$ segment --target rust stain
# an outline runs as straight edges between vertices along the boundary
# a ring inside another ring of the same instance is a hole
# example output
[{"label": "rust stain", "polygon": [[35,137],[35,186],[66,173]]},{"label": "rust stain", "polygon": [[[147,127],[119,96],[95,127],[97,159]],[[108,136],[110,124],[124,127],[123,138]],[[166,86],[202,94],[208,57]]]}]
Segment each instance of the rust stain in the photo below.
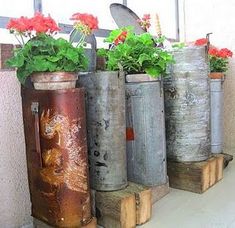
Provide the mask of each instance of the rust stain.
[{"label": "rust stain", "polygon": [[[63,114],[54,113],[49,109],[43,111],[40,118],[40,122],[41,136],[49,140],[57,138],[56,144],[58,148],[54,148],[47,150],[43,152],[43,168],[40,173],[44,181],[50,184],[58,186],[63,183],[66,183],[67,187],[72,190],[87,193],[88,189],[87,176],[87,164],[85,158],[81,154],[83,147],[78,144],[77,137],[76,135],[78,134],[81,127],[80,120],[76,120],[70,121],[68,117],[61,115]],[[68,155],[68,159],[63,159],[62,155],[61,150],[66,150]]]}]

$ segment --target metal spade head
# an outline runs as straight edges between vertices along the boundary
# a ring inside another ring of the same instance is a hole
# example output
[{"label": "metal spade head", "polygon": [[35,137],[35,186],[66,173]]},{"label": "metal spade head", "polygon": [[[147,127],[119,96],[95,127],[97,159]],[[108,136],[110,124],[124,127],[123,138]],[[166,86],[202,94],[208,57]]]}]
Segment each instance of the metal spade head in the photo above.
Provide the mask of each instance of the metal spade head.
[{"label": "metal spade head", "polygon": [[134,27],[134,31],[136,34],[140,34],[146,32],[146,30],[141,27],[138,21],[140,19],[132,10],[125,6],[121,4],[117,3],[114,3],[110,5],[110,11],[113,18],[115,22],[119,28],[122,27],[130,26]]}]

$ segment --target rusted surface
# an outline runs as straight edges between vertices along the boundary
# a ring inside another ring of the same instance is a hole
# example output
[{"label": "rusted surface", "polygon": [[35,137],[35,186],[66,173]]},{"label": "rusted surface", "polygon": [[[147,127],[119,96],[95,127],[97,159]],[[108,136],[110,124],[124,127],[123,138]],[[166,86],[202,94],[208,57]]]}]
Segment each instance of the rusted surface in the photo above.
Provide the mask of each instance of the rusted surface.
[{"label": "rusted surface", "polygon": [[[88,178],[87,143],[86,138],[85,112],[84,101],[84,89],[77,89],[46,91],[34,90],[22,88],[23,111],[25,134],[28,171],[29,182],[32,206],[32,215],[37,218],[55,227],[78,227],[89,222],[91,218],[90,197]],[[36,121],[39,121],[40,147],[36,147],[37,132],[34,128]],[[39,107],[38,114],[39,118],[32,112],[31,107],[32,102],[39,102]]]}]

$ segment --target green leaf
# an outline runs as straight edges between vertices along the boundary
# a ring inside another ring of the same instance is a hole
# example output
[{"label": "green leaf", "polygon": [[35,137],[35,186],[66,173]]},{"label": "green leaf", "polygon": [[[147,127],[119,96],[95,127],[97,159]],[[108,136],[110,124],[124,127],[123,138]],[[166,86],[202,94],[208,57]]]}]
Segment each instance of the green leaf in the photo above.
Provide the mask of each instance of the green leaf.
[{"label": "green leaf", "polygon": [[150,68],[146,68],[145,71],[147,74],[153,77],[157,77],[161,75],[161,72],[155,67],[148,67]]}]

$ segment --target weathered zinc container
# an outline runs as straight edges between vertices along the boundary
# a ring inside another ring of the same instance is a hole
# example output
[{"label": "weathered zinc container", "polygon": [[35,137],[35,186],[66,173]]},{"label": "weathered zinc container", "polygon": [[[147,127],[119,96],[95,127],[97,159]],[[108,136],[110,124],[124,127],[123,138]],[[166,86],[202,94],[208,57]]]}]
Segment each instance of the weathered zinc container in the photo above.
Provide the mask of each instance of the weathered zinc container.
[{"label": "weathered zinc container", "polygon": [[214,153],[222,153],[223,151],[223,83],[224,79],[210,79],[210,85],[211,105],[211,152]]},{"label": "weathered zinc container", "polygon": [[126,75],[126,96],[127,142],[127,154],[128,180],[148,186],[155,186],[167,183],[166,158],[165,124],[164,111],[164,97],[162,83],[161,79],[154,79],[145,74],[139,74],[135,75]]},{"label": "weathered zinc container", "polygon": [[200,161],[205,160],[209,157],[210,151],[210,95],[208,73],[207,53],[204,46],[198,47],[187,47],[173,51],[175,62],[173,65],[169,76],[164,79],[165,108],[166,128],[167,155],[169,159],[182,162],[187,161]]},{"label": "weathered zinc container", "polygon": [[98,190],[105,191],[109,191],[121,189],[127,186],[126,155],[126,136],[125,107],[125,99],[124,76],[123,72],[107,71],[101,71],[99,72],[86,74],[79,77],[79,85],[86,88],[87,98],[86,96],[87,104],[87,118],[88,140],[88,148],[90,167],[90,179],[92,188]]}]

